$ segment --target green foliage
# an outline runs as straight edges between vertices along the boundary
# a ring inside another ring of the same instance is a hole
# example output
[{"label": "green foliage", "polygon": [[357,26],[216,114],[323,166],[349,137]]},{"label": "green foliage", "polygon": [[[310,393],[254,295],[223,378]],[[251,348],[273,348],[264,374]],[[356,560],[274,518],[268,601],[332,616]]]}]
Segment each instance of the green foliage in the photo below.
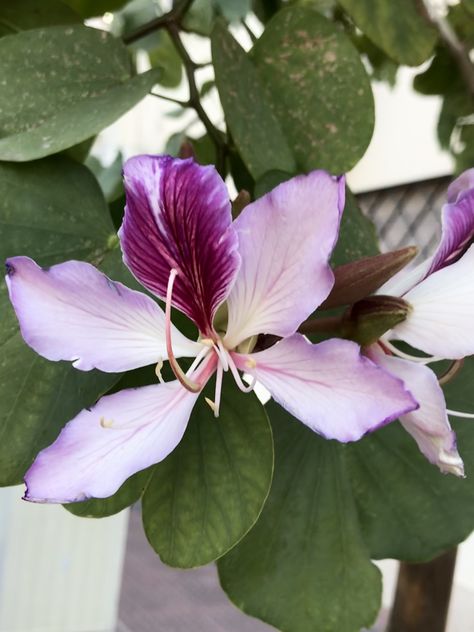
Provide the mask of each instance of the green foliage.
[{"label": "green foliage", "polygon": [[[90,137],[115,120],[142,99],[156,81],[156,70],[132,78],[127,50],[121,42],[104,32],[82,26],[56,27],[26,31],[0,39],[0,72],[3,84],[0,96],[0,160],[25,161],[47,156],[72,146]],[[21,65],[19,59],[25,60]]]},{"label": "green foliage", "polygon": [[299,168],[305,171],[317,168],[324,168],[334,173],[341,173],[351,168],[362,156],[371,138],[374,124],[373,99],[369,81],[359,56],[348,38],[333,24],[319,13],[309,8],[294,6],[280,11],[268,24],[263,34],[252,49],[252,59],[256,65],[272,106]]},{"label": "green foliage", "polygon": [[363,33],[396,62],[411,66],[417,66],[430,57],[437,38],[436,31],[421,14],[413,0],[399,0],[395,2],[391,0],[339,0],[341,5],[353,19],[355,23]]},{"label": "green foliage", "polygon": [[0,37],[6,35],[15,33],[19,31],[27,30],[47,26],[72,24],[80,22],[80,18],[78,14],[59,0],[15,0],[15,2],[2,2],[0,5]]},{"label": "green foliage", "polygon": [[344,448],[336,443],[322,439],[272,402],[267,407],[275,437],[275,475],[270,495],[258,523],[239,545],[218,562],[220,580],[223,588],[235,604],[249,614],[256,616],[286,632],[312,632],[316,629],[334,632],[356,632],[372,623],[378,611],[381,589],[380,573],[371,563],[361,532],[351,488],[351,480],[342,456]]},{"label": "green foliage", "polygon": [[205,564],[223,555],[243,537],[257,520],[269,490],[273,471],[273,445],[271,431],[265,411],[255,396],[241,393],[229,380],[225,378],[219,419],[215,419],[202,395],[193,411],[184,439],[166,460],[156,466],[143,496],[143,523],[148,540],[164,562],[173,566],[187,568]]},{"label": "green foliage", "polygon": [[[94,178],[86,168],[64,157],[55,157],[28,164],[0,163],[0,214],[2,226],[2,238],[0,244],[0,259],[20,254],[36,258],[41,265],[49,265],[69,259],[87,260],[121,269],[119,251],[109,251],[109,240],[114,231],[103,196]],[[27,347],[20,335],[14,313],[9,303],[6,287],[2,281],[0,292],[0,309],[2,316],[0,331],[0,424],[3,440],[0,446],[0,485],[18,484],[38,451],[53,441],[64,424],[85,406],[91,404],[117,380],[118,376],[95,371],[86,373],[75,370],[69,364],[48,362],[40,357]]]},{"label": "green foliage", "polygon": [[290,148],[284,136],[279,123],[270,106],[269,101],[264,93],[262,84],[256,68],[244,51],[220,21],[215,27],[212,36],[212,53],[217,85],[229,128],[240,154],[252,176],[257,179],[270,169],[279,169],[283,171],[294,171],[296,167]]},{"label": "green foliage", "polygon": [[83,19],[91,17],[103,15],[104,13],[118,10],[126,4],[129,0],[61,0],[64,4],[68,5],[78,13]]}]

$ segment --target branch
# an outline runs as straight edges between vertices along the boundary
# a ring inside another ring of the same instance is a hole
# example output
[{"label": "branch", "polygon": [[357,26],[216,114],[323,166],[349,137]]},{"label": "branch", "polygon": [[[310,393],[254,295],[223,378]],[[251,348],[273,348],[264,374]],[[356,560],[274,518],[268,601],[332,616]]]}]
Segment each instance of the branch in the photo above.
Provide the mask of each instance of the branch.
[{"label": "branch", "polygon": [[165,28],[171,24],[179,24],[190,7],[193,1],[194,0],[182,0],[182,2],[178,3],[175,7],[165,14],[154,19],[138,28],[130,34],[123,36],[123,42],[126,44],[130,44],[143,37],[153,32],[162,28]]},{"label": "branch", "polygon": [[225,170],[225,160],[227,152],[227,145],[222,134],[214,125],[209,118],[200,101],[200,97],[195,78],[195,72],[197,65],[190,57],[181,39],[179,32],[179,26],[173,21],[166,24],[166,28],[183,63],[189,86],[189,104],[196,112],[199,118],[203,124],[216,149],[216,168],[222,176]]}]

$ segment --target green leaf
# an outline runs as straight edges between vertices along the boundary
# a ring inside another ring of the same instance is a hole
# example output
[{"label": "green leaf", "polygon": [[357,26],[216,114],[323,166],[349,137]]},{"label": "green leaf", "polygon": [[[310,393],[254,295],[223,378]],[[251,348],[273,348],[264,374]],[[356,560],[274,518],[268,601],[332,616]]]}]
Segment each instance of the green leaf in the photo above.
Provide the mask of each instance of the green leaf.
[{"label": "green leaf", "polygon": [[15,2],[4,2],[0,4],[0,37],[6,35],[25,30],[48,26],[72,24],[80,22],[80,17],[70,8],[58,0],[15,0]]},{"label": "green leaf", "polygon": [[158,464],[143,497],[143,523],[148,540],[164,562],[172,566],[188,568],[205,564],[221,556],[237,543],[257,520],[268,493],[271,482],[273,466],[273,449],[271,429],[264,409],[254,395],[244,394],[235,387],[228,378],[224,380],[220,417],[216,420],[201,395],[196,405],[183,440],[165,461]]},{"label": "green leaf", "polygon": [[428,68],[422,73],[414,77],[413,84],[414,89],[423,94],[428,95],[442,95],[447,93],[460,92],[464,92],[464,85],[459,73],[456,63],[451,55],[445,48],[439,47]]},{"label": "green leaf", "polygon": [[229,128],[240,155],[255,180],[271,169],[292,172],[296,171],[296,167],[292,154],[278,122],[265,96],[257,71],[245,52],[232,36],[222,22],[218,21],[212,33],[212,54],[216,78],[216,83]]},{"label": "green leaf", "polygon": [[[15,255],[27,255],[37,259],[40,264],[47,265],[69,259],[84,259],[119,269],[120,261],[119,250],[108,251],[114,231],[103,196],[97,183],[87,168],[65,157],[55,157],[32,163],[22,164],[0,163],[0,222],[2,233],[0,244],[0,259]],[[16,319],[3,280],[0,286],[0,312],[2,316],[0,327],[0,430],[2,437],[0,448],[0,485],[18,484],[38,451],[53,441],[64,424],[85,406],[91,404],[118,379],[118,375],[96,372],[81,372],[64,363],[50,362],[41,358],[28,347],[19,333]]]},{"label": "green leaf", "polygon": [[72,503],[63,505],[65,509],[76,516],[90,518],[101,518],[110,516],[116,514],[138,501],[142,495],[145,488],[152,473],[152,467],[135,474],[126,481],[113,496],[102,499],[90,499],[84,502]]},{"label": "green leaf", "polygon": [[122,177],[123,157],[120,151],[116,158],[108,167],[104,167],[95,156],[89,156],[84,164],[92,171],[97,179],[107,202],[111,202],[124,195],[124,191]]},{"label": "green leaf", "polygon": [[70,147],[92,136],[111,123],[142,99],[156,82],[157,69],[132,78],[127,50],[121,42],[105,32],[81,26],[57,27],[26,31],[0,38],[0,73],[2,77],[2,89],[0,93],[0,160],[25,161],[43,157]]},{"label": "green leaf", "polygon": [[369,0],[339,0],[341,5],[353,19],[355,23],[377,46],[398,63],[411,66],[417,66],[430,57],[437,38],[436,31],[421,14],[413,0]]},{"label": "green leaf", "polygon": [[[323,168],[333,173],[341,173],[350,169],[362,156],[370,142],[374,125],[374,103],[369,79],[357,51],[347,36],[333,23],[311,8],[293,5],[278,12],[267,25],[266,29],[254,46],[251,55],[270,99],[270,103],[300,170],[307,171],[317,168]],[[253,107],[253,94],[244,91],[240,96]],[[294,171],[283,166],[269,163],[266,170],[275,169]],[[234,78],[233,85],[239,85]]]},{"label": "green leaf", "polygon": [[474,13],[474,0],[461,0],[461,2],[465,8],[466,9],[471,13]]},{"label": "green leaf", "polygon": [[112,12],[117,10],[124,6],[130,0],[61,0],[66,4],[76,11],[83,18],[87,18],[102,15],[107,12]]},{"label": "green leaf", "polygon": [[204,36],[209,36],[212,30],[214,19],[214,10],[212,4],[209,0],[194,0],[188,12],[187,11],[183,21],[183,25],[187,31],[191,31]]},{"label": "green leaf", "polygon": [[339,237],[335,248],[333,252],[331,263],[335,266],[344,264],[364,257],[376,255],[379,251],[375,227],[371,220],[362,214],[356,199],[349,189],[346,186],[346,199],[344,211],[342,217]]},{"label": "green leaf", "polygon": [[380,573],[371,563],[360,532],[348,474],[342,456],[343,448],[318,436],[271,401],[267,407],[272,423],[275,440],[275,474],[269,498],[256,525],[239,544],[218,562],[220,581],[225,591],[235,604],[249,614],[259,617],[284,632],[356,632],[372,623],[378,611],[381,594]]},{"label": "green leaf", "polygon": [[251,9],[250,0],[214,0],[214,3],[217,10],[228,22],[237,22],[245,18]]}]

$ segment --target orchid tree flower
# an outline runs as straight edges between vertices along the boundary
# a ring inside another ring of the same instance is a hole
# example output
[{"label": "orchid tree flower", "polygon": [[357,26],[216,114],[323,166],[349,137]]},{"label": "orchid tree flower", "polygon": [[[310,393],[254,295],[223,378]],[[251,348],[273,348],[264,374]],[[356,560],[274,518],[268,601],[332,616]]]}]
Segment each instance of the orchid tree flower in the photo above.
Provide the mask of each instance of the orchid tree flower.
[{"label": "orchid tree flower", "polygon": [[[344,442],[352,441],[419,406],[402,382],[363,356],[355,342],[334,339],[315,345],[296,332],[299,326],[329,294],[335,279],[328,262],[338,234],[345,193],[344,181],[321,170],[291,179],[247,207],[233,223],[227,189],[214,168],[165,156],[139,156],[130,159],[124,167],[126,206],[120,238],[124,261],[139,282],[153,294],[166,301],[165,311],[150,297],[111,280],[88,263],[71,261],[43,269],[27,257],[13,257],[7,261],[7,283],[24,339],[36,352],[51,360],[69,360],[79,370],[125,371],[156,363],[158,378],[163,360],[168,360],[177,379],[107,395],[69,422],[52,445],[41,451],[26,475],[26,500],[42,502],[70,502],[111,496],[130,475],[164,459],[176,446],[184,434],[194,403],[210,377],[215,374],[215,399],[207,401],[218,416],[223,373],[230,372],[241,390],[251,391],[258,379],[279,403],[310,428],[328,438]],[[171,306],[183,311],[197,326],[200,336],[196,342],[185,337],[171,324]],[[281,339],[269,348],[254,352],[256,337],[263,332]],[[185,373],[177,361],[181,357],[195,358]],[[240,371],[251,375],[251,385],[243,382]]]},{"label": "orchid tree flower", "polygon": [[[422,453],[443,472],[450,472],[459,476],[464,476],[463,462],[457,450],[455,434],[450,425],[448,415],[473,418],[473,414],[447,410],[443,393],[436,376],[426,364],[443,359],[459,360],[474,353],[474,169],[470,169],[457,178],[448,188],[447,201],[442,210],[442,234],[440,242],[434,254],[411,271],[401,271],[380,288],[379,294],[401,297],[408,305],[407,318],[386,334],[381,342],[370,347],[369,356],[380,365],[402,379],[420,404],[419,408],[401,417],[400,421],[408,432],[414,437]],[[423,358],[404,353],[393,344],[391,340],[401,340],[430,356]]]}]

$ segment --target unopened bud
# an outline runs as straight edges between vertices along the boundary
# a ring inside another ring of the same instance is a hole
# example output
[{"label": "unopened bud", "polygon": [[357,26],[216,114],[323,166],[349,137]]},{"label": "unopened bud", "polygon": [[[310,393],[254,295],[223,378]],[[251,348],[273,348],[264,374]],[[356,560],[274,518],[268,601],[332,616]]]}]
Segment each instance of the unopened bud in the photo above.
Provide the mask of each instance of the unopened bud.
[{"label": "unopened bud", "polygon": [[414,245],[400,250],[365,258],[334,268],[335,283],[329,296],[319,309],[328,309],[357,302],[372,294],[399,271],[405,267],[417,254],[417,249]]},{"label": "unopened bud", "polygon": [[375,342],[388,331],[398,324],[404,321],[411,310],[411,306],[401,298],[381,295],[366,298],[354,304],[347,313],[344,318],[344,330],[347,337],[357,342],[362,346],[366,346]]},{"label": "unopened bud", "polygon": [[193,146],[191,142],[187,139],[185,139],[181,144],[179,150],[178,156],[180,159],[195,158],[195,154]]}]

